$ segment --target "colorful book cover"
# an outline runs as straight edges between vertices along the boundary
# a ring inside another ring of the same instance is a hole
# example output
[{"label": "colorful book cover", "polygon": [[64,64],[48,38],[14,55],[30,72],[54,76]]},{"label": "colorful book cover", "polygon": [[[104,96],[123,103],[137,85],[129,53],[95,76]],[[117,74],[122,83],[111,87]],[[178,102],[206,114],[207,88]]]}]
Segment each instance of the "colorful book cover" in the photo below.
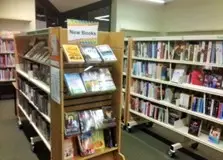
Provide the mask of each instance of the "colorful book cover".
[{"label": "colorful book cover", "polygon": [[80,76],[78,73],[67,73],[65,74],[64,75],[66,84],[70,94],[72,95],[86,93],[86,91]]},{"label": "colorful book cover", "polygon": [[219,144],[220,140],[221,132],[221,128],[213,126],[212,126],[210,131],[208,139],[209,139],[209,141],[215,144]]},{"label": "colorful book cover", "polygon": [[104,127],[104,118],[105,120],[104,114],[102,109],[97,109],[95,110],[90,111],[92,112],[92,114],[93,118],[95,122],[94,121],[95,125],[95,129],[103,129]]},{"label": "colorful book cover", "polygon": [[69,136],[75,135],[80,133],[80,126],[78,113],[74,112],[68,112],[70,113],[65,113],[65,135],[66,137]]},{"label": "colorful book cover", "polygon": [[94,145],[92,137],[92,133],[90,132],[86,132],[88,133],[84,133],[80,135],[78,135],[78,142],[80,150],[80,154],[81,156],[85,156],[90,155],[95,153]]},{"label": "colorful book cover", "polygon": [[194,135],[195,136],[199,136],[200,134],[202,124],[202,120],[194,118],[191,118],[189,125],[189,128],[188,133]]},{"label": "colorful book cover", "polygon": [[82,134],[83,133],[89,132],[90,131],[95,130],[95,121],[91,111],[90,110],[87,110],[79,112],[80,126]]},{"label": "colorful book cover", "polygon": [[117,59],[115,55],[109,45],[100,45],[96,46],[96,47],[102,58],[105,62],[116,61],[117,61]]},{"label": "colorful book cover", "polygon": [[91,46],[81,46],[81,48],[80,46],[81,50],[86,62],[88,63],[95,62],[93,63],[99,62],[103,61],[102,60],[96,48],[97,47]]},{"label": "colorful book cover", "polygon": [[104,126],[105,128],[110,127],[112,127],[116,125],[116,118],[115,117],[111,106],[107,106],[102,108],[104,115]]},{"label": "colorful book cover", "polygon": [[191,84],[198,85],[202,86],[203,85],[204,77],[202,70],[194,69],[191,73]]},{"label": "colorful book cover", "polygon": [[106,68],[102,68],[98,70],[97,73],[98,73],[99,87],[100,91],[111,91],[116,89],[116,87],[113,81],[110,71]]},{"label": "colorful book cover", "polygon": [[79,45],[63,45],[64,52],[68,62],[71,63],[83,63],[85,62],[80,50],[78,46]]},{"label": "colorful book cover", "polygon": [[93,145],[95,150],[100,150],[105,148],[105,145],[104,134],[103,130],[99,130],[92,132],[92,137]]},{"label": "colorful book cover", "polygon": [[99,82],[98,77],[99,79],[97,72],[93,71],[92,72],[90,71],[86,72],[83,72],[81,75],[82,79],[84,83],[84,85],[86,89],[87,92],[95,92],[100,91]]},{"label": "colorful book cover", "polygon": [[73,160],[74,155],[74,151],[72,138],[67,138],[69,139],[65,139],[64,142],[64,160]]}]

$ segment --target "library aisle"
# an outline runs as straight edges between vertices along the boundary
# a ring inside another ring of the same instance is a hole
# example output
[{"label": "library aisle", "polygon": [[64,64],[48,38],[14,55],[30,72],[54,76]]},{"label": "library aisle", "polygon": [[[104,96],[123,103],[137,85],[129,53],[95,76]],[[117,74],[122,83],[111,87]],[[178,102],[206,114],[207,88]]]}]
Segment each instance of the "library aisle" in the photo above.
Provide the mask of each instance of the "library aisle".
[{"label": "library aisle", "polygon": [[[14,105],[13,100],[7,100],[5,101],[0,101],[0,160],[45,160],[49,159],[49,153],[47,149],[42,142],[36,145],[36,150],[37,154],[34,154],[31,150],[29,140],[25,139],[36,134],[29,125],[25,123],[21,131],[17,126],[17,121],[14,115]],[[122,152],[126,156],[126,160],[145,160],[149,158],[151,160],[172,160],[167,156],[166,152],[169,146],[147,134],[139,130],[135,130],[134,132],[130,134],[126,132],[122,132]],[[180,152],[177,159],[184,160],[195,160]],[[26,136],[23,135],[26,134]]]}]

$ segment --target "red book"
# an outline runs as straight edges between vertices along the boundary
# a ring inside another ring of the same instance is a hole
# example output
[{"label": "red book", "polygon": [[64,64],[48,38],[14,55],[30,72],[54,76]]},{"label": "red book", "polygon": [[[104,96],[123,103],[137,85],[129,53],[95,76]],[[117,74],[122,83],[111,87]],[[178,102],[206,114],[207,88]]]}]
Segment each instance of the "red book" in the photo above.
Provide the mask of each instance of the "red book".
[{"label": "red book", "polygon": [[201,70],[193,70],[191,73],[191,84],[198,85],[203,85],[204,74],[203,73]]},{"label": "red book", "polygon": [[222,103],[219,103],[218,115],[217,118],[221,118],[222,110]]}]

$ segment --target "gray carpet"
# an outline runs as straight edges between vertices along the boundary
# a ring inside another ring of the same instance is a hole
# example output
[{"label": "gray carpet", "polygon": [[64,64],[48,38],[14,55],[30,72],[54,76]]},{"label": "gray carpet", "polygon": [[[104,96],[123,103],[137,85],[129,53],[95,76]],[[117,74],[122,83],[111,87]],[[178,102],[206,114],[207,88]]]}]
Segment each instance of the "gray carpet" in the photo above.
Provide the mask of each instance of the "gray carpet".
[{"label": "gray carpet", "polygon": [[[36,134],[28,123],[24,123],[24,126],[22,130],[18,129],[16,117],[14,115],[14,105],[12,100],[7,101],[0,101],[0,160],[48,160],[50,155],[47,149],[42,142],[37,144],[36,150],[36,154],[32,152],[30,148],[29,137]],[[122,152],[125,156],[127,160],[170,160],[166,153],[169,146],[150,136],[139,130],[135,130],[134,132],[130,134],[126,132],[122,132]],[[179,157],[176,159],[185,160],[194,160],[189,157],[179,152]]]}]

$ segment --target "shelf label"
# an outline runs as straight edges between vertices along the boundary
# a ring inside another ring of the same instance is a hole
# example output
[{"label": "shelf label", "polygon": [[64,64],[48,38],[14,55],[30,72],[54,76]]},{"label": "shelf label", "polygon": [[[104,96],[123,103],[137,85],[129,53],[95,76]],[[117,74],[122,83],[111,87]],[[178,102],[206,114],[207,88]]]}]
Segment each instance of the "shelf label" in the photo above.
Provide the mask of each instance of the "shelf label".
[{"label": "shelf label", "polygon": [[97,44],[98,30],[98,24],[100,23],[96,22],[84,21],[72,19],[68,19],[67,22],[68,38],[68,42],[75,42],[75,41],[80,43],[91,44]]},{"label": "shelf label", "polygon": [[51,68],[51,98],[56,102],[59,104],[61,103],[60,92],[60,70],[58,68],[52,67]]}]

